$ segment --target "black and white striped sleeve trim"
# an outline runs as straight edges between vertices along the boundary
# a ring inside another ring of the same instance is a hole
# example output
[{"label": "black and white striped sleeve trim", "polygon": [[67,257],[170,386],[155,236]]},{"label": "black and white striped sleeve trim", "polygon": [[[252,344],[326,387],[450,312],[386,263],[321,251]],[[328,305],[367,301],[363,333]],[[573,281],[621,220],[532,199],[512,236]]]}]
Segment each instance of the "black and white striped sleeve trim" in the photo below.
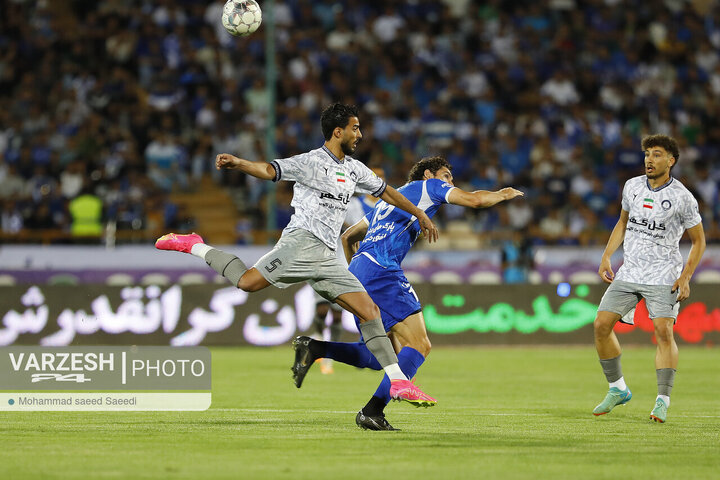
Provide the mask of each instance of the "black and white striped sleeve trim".
[{"label": "black and white striped sleeve trim", "polygon": [[278,162],[277,161],[273,161],[269,164],[275,169],[275,176],[272,182],[276,182],[280,180],[281,176],[281,168]]},{"label": "black and white striped sleeve trim", "polygon": [[373,196],[377,198],[381,197],[385,191],[387,187],[386,181],[385,183],[384,180],[381,186],[376,192],[372,193]]}]

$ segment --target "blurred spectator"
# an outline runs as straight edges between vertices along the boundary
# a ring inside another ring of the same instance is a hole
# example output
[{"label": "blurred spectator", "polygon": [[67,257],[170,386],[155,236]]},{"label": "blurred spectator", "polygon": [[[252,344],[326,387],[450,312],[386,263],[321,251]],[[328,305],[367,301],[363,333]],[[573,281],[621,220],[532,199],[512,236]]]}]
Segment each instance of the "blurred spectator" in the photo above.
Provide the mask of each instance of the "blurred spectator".
[{"label": "blurred spectator", "polygon": [[0,203],[2,206],[2,211],[0,215],[0,224],[3,233],[15,234],[21,231],[24,226],[23,216],[17,203],[12,200],[5,200]]},{"label": "blurred spectator", "polygon": [[153,140],[149,143],[145,150],[145,158],[147,163],[148,175],[153,181],[155,185],[168,192],[172,191],[175,186],[178,186],[185,191],[189,186],[187,173],[185,169],[186,158],[185,153],[179,144],[175,141],[171,135],[164,131],[160,131],[155,133]]},{"label": "blurred spectator", "polygon": [[503,282],[507,284],[524,283],[528,282],[528,275],[533,266],[533,254],[531,242],[529,240],[528,232],[523,230],[513,230],[511,238],[502,242],[501,247],[501,259]]},{"label": "blurred spectator", "polygon": [[8,200],[24,196],[27,190],[25,181],[22,176],[19,175],[16,164],[6,164],[0,166],[0,200]]},{"label": "blurred spectator", "polygon": [[86,172],[84,171],[82,163],[78,162],[72,162],[60,175],[60,190],[63,196],[68,199],[71,199],[77,196],[80,192],[85,181]]},{"label": "blurred spectator", "polygon": [[97,236],[101,235],[103,231],[102,216],[102,200],[92,192],[90,188],[86,187],[81,194],[69,202],[68,208],[71,218],[70,232],[74,237],[93,236]]}]

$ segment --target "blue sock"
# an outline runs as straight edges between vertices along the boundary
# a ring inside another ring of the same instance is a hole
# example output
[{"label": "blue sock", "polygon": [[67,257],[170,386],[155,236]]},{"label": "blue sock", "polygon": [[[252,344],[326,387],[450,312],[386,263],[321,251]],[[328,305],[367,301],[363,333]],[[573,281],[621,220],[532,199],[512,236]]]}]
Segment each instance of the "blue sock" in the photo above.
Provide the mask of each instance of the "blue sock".
[{"label": "blue sock", "polygon": [[324,357],[329,358],[350,365],[361,368],[369,368],[375,370],[382,370],[382,367],[363,342],[352,343],[334,342],[322,342],[326,350]]},{"label": "blue sock", "polygon": [[[398,362],[401,369],[408,379],[412,379],[415,375],[417,371],[426,358],[418,351],[410,347],[403,347],[401,351],[398,354]],[[389,377],[385,375],[374,395],[384,401],[386,406],[390,400],[390,389],[391,383]]]}]

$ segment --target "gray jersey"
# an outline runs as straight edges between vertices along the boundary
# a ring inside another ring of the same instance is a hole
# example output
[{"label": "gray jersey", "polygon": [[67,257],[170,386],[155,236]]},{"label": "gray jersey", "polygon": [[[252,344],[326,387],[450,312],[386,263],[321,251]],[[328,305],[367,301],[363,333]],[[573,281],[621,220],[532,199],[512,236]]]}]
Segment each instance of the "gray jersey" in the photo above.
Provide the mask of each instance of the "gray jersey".
[{"label": "gray jersey", "polygon": [[697,201],[682,183],[672,177],[668,183],[656,189],[651,189],[648,183],[647,177],[643,175],[629,180],[625,184],[622,197],[622,209],[630,213],[623,244],[624,254],[624,263],[617,272],[616,279],[627,282],[649,285],[672,285],[680,275],[683,265],[683,261],[679,248],[679,243],[684,231],[701,223]]},{"label": "gray jersey", "polygon": [[386,183],[361,162],[347,156],[341,161],[324,146],[314,150],[288,158],[275,160],[270,164],[275,168],[276,174],[275,181],[283,180],[295,182],[293,198],[291,204],[295,211],[282,234],[299,229],[307,230],[325,243],[331,249],[335,251],[350,200],[355,192],[364,194],[368,193],[378,197],[382,195],[386,188]]}]

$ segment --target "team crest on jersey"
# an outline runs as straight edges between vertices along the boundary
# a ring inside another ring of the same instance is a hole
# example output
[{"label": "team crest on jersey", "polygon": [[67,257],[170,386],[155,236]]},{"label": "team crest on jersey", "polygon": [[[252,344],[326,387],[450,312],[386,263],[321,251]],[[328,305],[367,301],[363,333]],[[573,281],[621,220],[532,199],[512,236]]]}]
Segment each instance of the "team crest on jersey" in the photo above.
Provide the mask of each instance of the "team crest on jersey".
[{"label": "team crest on jersey", "polygon": [[666,199],[661,202],[661,207],[665,210],[667,211],[668,210],[672,207],[672,203],[668,200]]}]

